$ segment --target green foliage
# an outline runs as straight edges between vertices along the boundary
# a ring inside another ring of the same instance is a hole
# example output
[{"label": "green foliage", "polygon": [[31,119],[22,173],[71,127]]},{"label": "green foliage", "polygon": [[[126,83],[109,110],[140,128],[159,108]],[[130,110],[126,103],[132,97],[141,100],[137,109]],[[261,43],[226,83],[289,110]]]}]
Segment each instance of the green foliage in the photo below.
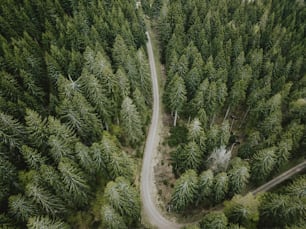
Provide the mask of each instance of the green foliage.
[{"label": "green foliage", "polygon": [[125,136],[129,143],[134,144],[135,144],[139,143],[142,139],[143,134],[140,115],[136,108],[136,107],[133,102],[129,97],[126,97],[123,101],[122,103],[120,115],[124,133],[125,133]]},{"label": "green foliage", "polygon": [[49,219],[51,218],[44,216],[46,217],[40,216],[35,216],[37,217],[33,217],[29,218],[27,225],[28,228],[31,229],[39,229],[43,228],[58,229],[67,229],[72,228],[69,226],[64,222],[60,220],[54,219]]},{"label": "green foliage", "polygon": [[[33,228],[67,228],[66,221],[71,227],[74,221],[67,219],[81,210],[91,213],[91,202],[100,180],[106,181],[122,176],[130,181],[134,179],[135,172],[133,159],[122,150],[122,145],[131,143],[134,147],[139,145],[143,139],[143,125],[147,124],[152,97],[149,66],[145,50],[145,33],[144,22],[139,11],[135,11],[135,2],[115,1],[47,1],[43,3],[39,1],[19,1],[3,0],[0,9],[0,113],[0,191],[1,215],[10,217],[16,221],[16,226]],[[124,110],[128,114],[122,123],[120,117],[121,106],[126,97],[134,98],[134,119],[130,122],[129,109]],[[108,137],[102,132],[115,125],[119,130],[110,129],[118,138]],[[107,150],[107,144],[113,145],[115,150]],[[126,227],[130,227],[133,222],[126,221]],[[8,220],[5,226],[14,225]],[[98,190],[104,190],[104,186],[100,185]],[[127,134],[122,131],[128,130]]]},{"label": "green foliage", "polygon": [[21,148],[21,151],[26,162],[30,169],[34,169],[37,170],[39,169],[41,165],[45,163],[47,159],[39,153],[34,149],[25,145],[24,144]]},{"label": "green foliage", "polygon": [[25,117],[26,123],[26,130],[28,134],[29,141],[37,147],[44,149],[45,146],[46,148],[46,143],[48,135],[47,122],[47,120],[42,118],[38,113],[32,110],[28,109],[27,108]]},{"label": "green foliage", "polygon": [[127,223],[134,222],[132,221],[136,222],[140,216],[140,205],[139,196],[135,188],[130,185],[127,180],[126,180],[122,177],[118,177],[115,181],[115,182],[112,181],[108,183],[105,189],[104,196],[106,200],[112,208],[114,208],[124,219]]},{"label": "green foliage", "polygon": [[170,132],[170,137],[169,135],[168,142],[169,146],[173,147],[178,145],[182,143],[182,144],[187,143],[188,138],[187,137],[187,128],[184,126],[174,126],[176,127],[171,127]]},{"label": "green foliage", "polygon": [[203,171],[199,176],[199,199],[202,200],[210,200],[211,196],[212,198],[213,190],[214,175],[213,172],[210,170],[205,170],[207,171]]},{"label": "green foliage", "polygon": [[237,194],[241,193],[245,189],[250,177],[250,170],[249,165],[246,161],[242,161],[239,157],[237,157],[231,161],[230,170],[228,171],[229,183],[229,188],[231,193],[233,194]]},{"label": "green foliage", "polygon": [[254,155],[251,169],[252,173],[252,179],[257,182],[264,181],[273,170],[274,167],[276,163],[275,147],[271,148],[264,149],[258,152]]},{"label": "green foliage", "polygon": [[8,197],[10,192],[13,187],[13,185],[17,178],[17,170],[15,166],[6,158],[1,154],[0,155],[0,201],[6,200],[4,199],[7,197]]},{"label": "green foliage", "polygon": [[66,192],[64,195],[67,195],[72,202],[76,204],[76,203],[82,206],[88,203],[90,188],[87,182],[87,180],[86,176],[77,165],[71,160],[67,158],[62,158],[59,163],[58,168],[61,174],[61,175]]},{"label": "green foliage", "polygon": [[197,171],[201,165],[203,154],[199,147],[198,146],[194,141],[190,141],[189,143],[181,147],[178,147],[175,152],[172,153],[171,158],[173,165],[175,171],[182,173],[187,170],[190,169]]},{"label": "green foliage", "polygon": [[214,179],[213,189],[214,195],[213,193],[213,198],[215,203],[219,203],[224,200],[227,194],[229,186],[229,179],[226,173],[224,172],[220,172],[222,173],[217,174]]},{"label": "green foliage", "polygon": [[35,210],[35,206],[24,196],[20,194],[17,195],[9,197],[9,212],[11,216],[19,222],[27,222],[27,221],[30,217],[35,215],[38,212]]},{"label": "green foliage", "polygon": [[300,223],[301,220],[305,219],[306,214],[305,205],[306,198],[302,198],[284,195],[275,194],[271,193],[266,193],[262,198],[259,210],[260,210],[260,223],[269,226],[277,226],[292,225]]},{"label": "green foliage", "polygon": [[101,208],[101,212],[102,226],[106,228],[115,229],[126,229],[127,227],[123,219],[111,206],[105,205]]},{"label": "green foliage", "polygon": [[194,203],[198,190],[198,178],[196,172],[193,170],[187,170],[176,182],[175,184],[174,191],[173,191],[170,204],[172,209],[177,212],[181,212],[187,209],[187,207]]},{"label": "green foliage", "polygon": [[1,142],[8,145],[8,146],[12,148],[15,147],[19,147],[22,143],[23,139],[22,137],[25,132],[24,127],[16,120],[13,117],[2,112],[0,112],[0,132]]},{"label": "green foliage", "polygon": [[176,126],[177,114],[179,111],[180,113],[187,99],[186,96],[186,91],[185,84],[182,78],[177,74],[175,74],[171,81],[169,83],[166,90],[167,92],[166,97],[167,95],[167,103],[171,111],[175,113],[174,126]]},{"label": "green foliage", "polygon": [[[231,157],[235,158],[238,149],[238,156],[247,161],[235,159],[227,171],[228,190],[222,193],[217,190],[213,193],[221,196],[217,202],[221,201],[227,194],[231,195],[245,191],[249,180],[258,184],[263,182],[287,165],[292,158],[300,157],[304,147],[305,121],[304,115],[305,101],[305,68],[301,67],[305,45],[303,34],[305,25],[300,26],[303,16],[303,5],[298,1],[291,4],[285,1],[266,1],[262,2],[254,1],[199,1],[193,0],[186,2],[179,0],[168,2],[165,15],[160,15],[159,26],[162,61],[166,67],[167,81],[165,85],[165,94],[164,102],[173,115],[175,111],[171,105],[172,100],[180,98],[174,91],[175,82],[183,81],[186,91],[186,98],[180,111],[181,125],[188,123],[187,143],[181,136],[182,145],[179,139],[173,144],[169,141],[171,147],[178,146],[171,155],[174,171],[178,173],[192,167],[187,162],[184,150],[190,142],[196,143],[203,153],[202,160],[207,158],[205,154],[213,152],[224,145],[228,147],[230,136],[235,136]],[[203,129],[205,133],[202,142],[198,136]],[[210,165],[210,160],[206,160],[204,165]]]},{"label": "green foliage", "polygon": [[304,175],[300,177],[299,177],[292,182],[292,183],[288,185],[285,189],[286,194],[290,196],[294,196],[303,198],[306,197],[306,176]]},{"label": "green foliage", "polygon": [[256,228],[256,224],[259,219],[259,213],[258,209],[259,203],[258,199],[251,194],[249,194],[245,196],[240,196],[238,195],[233,197],[232,201],[227,201],[223,204],[225,205],[224,212],[227,217],[228,217],[229,221],[233,223],[237,223],[247,228]]},{"label": "green foliage", "polygon": [[34,183],[28,183],[26,186],[26,196],[30,198],[31,202],[32,201],[40,207],[44,212],[53,216],[64,213],[66,208],[65,207],[61,199],[60,199],[56,196],[55,196],[48,190]]},{"label": "green foliage", "polygon": [[227,228],[228,220],[224,213],[220,212],[211,212],[204,216],[205,217],[201,220],[200,225],[201,229],[223,229]]}]

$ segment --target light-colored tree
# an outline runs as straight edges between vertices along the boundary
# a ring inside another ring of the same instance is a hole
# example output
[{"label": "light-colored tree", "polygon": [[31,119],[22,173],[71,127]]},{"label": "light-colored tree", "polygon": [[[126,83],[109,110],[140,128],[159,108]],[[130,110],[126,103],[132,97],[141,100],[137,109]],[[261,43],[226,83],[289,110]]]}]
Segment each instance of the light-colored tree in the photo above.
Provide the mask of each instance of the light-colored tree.
[{"label": "light-colored tree", "polygon": [[123,100],[120,113],[121,119],[121,124],[123,128],[125,135],[125,136],[129,143],[134,144],[136,144],[140,142],[143,136],[143,134],[140,115],[139,114],[132,100],[128,97],[127,97]]},{"label": "light-colored tree", "polygon": [[237,195],[232,198],[232,200],[223,202],[225,206],[224,211],[225,215],[227,216],[230,222],[234,223],[238,223],[243,226],[247,228],[255,228],[257,223],[259,219],[259,213],[258,209],[259,205],[259,200],[251,194],[247,194],[249,195],[243,196]]},{"label": "light-colored tree", "polygon": [[214,195],[213,200],[214,198],[215,203],[219,203],[224,200],[228,192],[229,184],[229,179],[226,173],[224,172],[220,172],[222,173],[217,174],[214,179],[213,189],[214,191]]},{"label": "light-colored tree", "polygon": [[306,177],[305,175],[301,175],[303,176],[299,177],[296,179],[290,184],[285,188],[285,192],[290,196],[294,196],[304,198],[306,197]]},{"label": "light-colored tree", "polygon": [[22,142],[23,136],[25,133],[25,128],[15,119],[13,117],[2,112],[0,112],[0,135],[1,143],[6,144],[11,148],[17,147],[21,146]]},{"label": "light-colored tree", "polygon": [[71,201],[78,205],[83,206],[83,205],[88,203],[89,198],[90,188],[87,182],[87,180],[86,176],[77,165],[71,160],[67,158],[62,158],[59,163],[58,168],[61,174],[62,179],[66,192],[64,195],[68,196]]},{"label": "light-colored tree", "polygon": [[26,163],[29,167],[30,169],[34,169],[38,170],[42,164],[44,164],[47,160],[47,158],[40,154],[37,150],[30,147],[26,145],[23,145],[21,148],[21,152]]},{"label": "light-colored tree", "polygon": [[166,90],[168,92],[166,92],[168,96],[167,100],[168,100],[169,107],[174,114],[174,124],[172,125],[176,126],[178,115],[178,114],[182,109],[187,99],[186,96],[186,88],[183,79],[177,74],[175,74],[171,81],[169,83]]},{"label": "light-colored tree", "polygon": [[211,212],[204,216],[200,223],[200,225],[201,229],[227,229],[228,224],[228,220],[226,216],[225,216],[223,212]]},{"label": "light-colored tree", "polygon": [[44,228],[53,229],[70,229],[71,227],[66,223],[58,219],[52,219],[47,216],[35,216],[28,219],[27,228],[32,229],[40,229]]},{"label": "light-colored tree", "polygon": [[135,188],[132,187],[127,180],[122,177],[118,177],[115,181],[116,182],[111,181],[108,183],[105,189],[104,196],[109,205],[113,207],[122,217],[127,218],[125,222],[136,221],[140,216],[140,199]]},{"label": "light-colored tree", "polygon": [[272,172],[276,164],[276,157],[275,152],[276,148],[274,147],[270,147],[272,148],[267,148],[259,151],[253,156],[253,160],[251,168],[252,179],[255,181],[262,181],[266,179],[268,175]]},{"label": "light-colored tree", "polygon": [[37,112],[29,109],[27,109],[25,118],[26,124],[26,130],[28,134],[30,142],[38,147],[42,147],[43,150],[46,146],[47,138],[48,138],[47,119],[43,119]]},{"label": "light-colored tree", "polygon": [[198,178],[196,172],[193,170],[188,170],[176,181],[173,193],[172,194],[170,205],[173,210],[177,212],[185,211],[187,207],[194,202],[198,192]]},{"label": "light-colored tree", "polygon": [[250,170],[248,162],[240,160],[242,159],[238,157],[235,157],[231,162],[230,169],[228,170],[229,184],[229,188],[231,193],[234,194],[238,194],[242,192],[245,189],[250,177],[250,175],[249,170]]},{"label": "light-colored tree", "polygon": [[36,212],[35,207],[24,195],[21,194],[17,194],[19,195],[10,196],[9,199],[8,203],[9,209],[9,214],[15,219],[19,222],[27,222],[28,218],[37,214],[37,210]]},{"label": "light-colored tree", "polygon": [[32,182],[26,185],[26,191],[25,189],[26,196],[30,198],[33,202],[43,209],[44,212],[53,216],[64,213],[66,209],[61,199],[54,195],[43,187],[42,187]]},{"label": "light-colored tree", "polygon": [[206,170],[201,173],[198,180],[199,184],[199,200],[210,200],[211,196],[212,198],[213,189],[214,175],[212,171],[213,170]]},{"label": "light-colored tree", "polygon": [[205,150],[206,136],[204,131],[202,127],[202,125],[198,118],[196,118],[189,124],[188,129],[188,140],[191,141],[195,141],[199,146],[202,152],[203,151]]},{"label": "light-colored tree", "polygon": [[101,215],[102,225],[104,228],[115,229],[127,229],[127,227],[124,221],[123,217],[122,217],[116,212],[114,208],[108,205],[104,205],[101,209]]}]

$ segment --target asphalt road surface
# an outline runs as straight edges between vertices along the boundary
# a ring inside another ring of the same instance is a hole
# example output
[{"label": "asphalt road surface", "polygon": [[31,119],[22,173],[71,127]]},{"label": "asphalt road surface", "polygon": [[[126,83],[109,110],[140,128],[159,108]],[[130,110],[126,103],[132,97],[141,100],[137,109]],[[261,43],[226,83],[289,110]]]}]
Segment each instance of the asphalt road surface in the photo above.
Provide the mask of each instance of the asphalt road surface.
[{"label": "asphalt road surface", "polygon": [[147,38],[148,38],[147,47],[150,65],[152,82],[153,94],[153,111],[151,123],[147,138],[146,143],[144,154],[141,176],[141,193],[143,213],[145,218],[151,225],[161,229],[173,229],[180,228],[180,225],[170,221],[163,216],[156,206],[155,200],[156,188],[154,178],[153,166],[154,164],[154,157],[157,151],[159,140],[159,132],[158,132],[160,124],[160,109],[159,92],[158,81],[152,46],[150,36],[148,32],[146,32]]}]

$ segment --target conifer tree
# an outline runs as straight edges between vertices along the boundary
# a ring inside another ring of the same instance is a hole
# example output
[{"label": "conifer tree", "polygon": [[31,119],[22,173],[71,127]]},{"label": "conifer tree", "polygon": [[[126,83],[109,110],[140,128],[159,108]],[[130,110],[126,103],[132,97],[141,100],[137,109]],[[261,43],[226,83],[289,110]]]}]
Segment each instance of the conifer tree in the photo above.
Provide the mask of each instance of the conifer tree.
[{"label": "conifer tree", "polygon": [[137,144],[141,141],[143,132],[142,133],[142,128],[140,116],[132,100],[128,97],[126,97],[123,101],[121,106],[121,110],[120,114],[121,118],[121,124],[125,133],[125,136],[129,143],[133,144]]},{"label": "conifer tree", "polygon": [[176,126],[177,118],[178,118],[178,114],[182,109],[187,98],[186,97],[186,90],[185,85],[183,80],[180,76],[176,74],[171,81],[167,87],[168,103],[171,110],[175,115],[174,120],[174,124],[172,125]]},{"label": "conifer tree", "polygon": [[27,222],[28,219],[32,216],[33,216],[38,213],[37,212],[33,203],[23,195],[21,194],[17,194],[19,195],[10,196],[9,199],[9,212],[11,216],[19,222]]},{"label": "conifer tree", "polygon": [[170,203],[173,210],[177,212],[181,212],[183,211],[194,202],[198,191],[198,180],[196,172],[193,170],[187,170],[176,182],[173,193],[172,194],[171,201]]},{"label": "conifer tree", "polygon": [[37,216],[29,218],[27,225],[28,228],[31,229],[39,229],[43,228],[56,229],[69,229],[71,228],[69,225],[62,221],[57,219],[52,219],[47,216]]}]

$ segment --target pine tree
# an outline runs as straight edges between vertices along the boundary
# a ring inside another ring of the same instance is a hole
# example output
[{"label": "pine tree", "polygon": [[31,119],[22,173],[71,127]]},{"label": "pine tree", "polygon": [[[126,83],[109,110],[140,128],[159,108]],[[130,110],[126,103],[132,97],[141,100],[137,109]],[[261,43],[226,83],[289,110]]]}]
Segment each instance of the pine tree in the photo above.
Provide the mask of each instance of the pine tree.
[{"label": "pine tree", "polygon": [[59,163],[58,168],[60,172],[62,177],[63,183],[65,186],[66,193],[63,195],[67,195],[72,202],[76,205],[77,204],[81,205],[81,206],[87,203],[89,198],[90,188],[87,182],[87,179],[85,175],[75,163],[71,160],[67,158],[62,158]]},{"label": "pine tree", "polygon": [[110,121],[111,114],[110,113],[110,102],[106,95],[106,92],[102,85],[96,77],[92,74],[84,70],[80,78],[80,83],[83,95],[87,98],[87,99],[95,108],[95,109],[99,115],[100,118],[106,126],[107,129]]},{"label": "pine tree", "polygon": [[105,205],[101,207],[101,214],[102,226],[106,228],[115,229],[127,229],[127,227],[123,219],[111,206]]},{"label": "pine tree", "polygon": [[206,136],[204,131],[202,127],[202,125],[198,118],[196,118],[189,124],[188,131],[188,139],[191,141],[195,141],[199,146],[201,151],[204,151],[205,149],[205,144]]},{"label": "pine tree", "polygon": [[95,172],[95,170],[93,164],[94,164],[92,156],[92,152],[91,152],[89,147],[86,146],[80,142],[77,142],[75,146],[76,157],[78,160],[78,164],[89,174],[94,174]]},{"label": "pine tree", "polygon": [[61,199],[54,195],[44,188],[34,183],[28,183],[26,186],[26,196],[30,198],[31,202],[32,201],[36,204],[41,208],[42,208],[44,212],[53,216],[65,213],[66,209]]},{"label": "pine tree", "polygon": [[175,113],[174,122],[174,126],[176,126],[176,125],[178,114],[182,109],[186,101],[186,90],[185,85],[183,80],[180,76],[176,74],[171,81],[167,87],[166,92],[167,90],[169,109],[170,107],[171,111]]},{"label": "pine tree", "polygon": [[43,119],[37,112],[29,109],[27,109],[25,118],[26,122],[26,130],[28,134],[30,142],[40,149],[45,149],[48,136],[47,121],[47,119]]},{"label": "pine tree", "polygon": [[47,160],[47,158],[43,156],[36,150],[28,146],[24,145],[21,147],[21,151],[26,162],[30,169],[33,169],[38,170],[42,164],[44,164]]},{"label": "pine tree", "polygon": [[15,219],[19,222],[27,222],[28,219],[33,216],[37,214],[37,212],[34,205],[26,197],[21,194],[17,194],[19,195],[10,196],[9,199],[9,214]]},{"label": "pine tree", "polygon": [[230,170],[228,171],[229,183],[229,188],[231,193],[234,194],[238,194],[245,190],[247,184],[250,177],[249,169],[250,171],[249,165],[246,161],[242,161],[239,157],[234,158],[231,163]]},{"label": "pine tree", "polygon": [[214,175],[212,171],[210,170],[205,170],[207,171],[203,171],[199,176],[199,199],[202,200],[210,200],[211,197],[213,193],[213,189]]},{"label": "pine tree", "polygon": [[251,169],[252,179],[257,182],[259,182],[265,180],[269,174],[273,171],[273,169],[276,163],[276,157],[275,152],[276,148],[271,147],[273,148],[262,149],[264,150],[259,151],[253,156],[253,160]]},{"label": "pine tree", "polygon": [[43,228],[54,229],[69,229],[71,228],[69,225],[62,221],[57,219],[52,219],[47,216],[35,216],[30,218],[29,219],[27,225],[28,228],[31,229],[39,229]]},{"label": "pine tree", "polygon": [[17,178],[17,168],[2,154],[0,154],[0,201],[3,201],[9,196],[10,192],[14,187],[14,183],[16,182]]},{"label": "pine tree", "polygon": [[171,201],[170,203],[173,210],[177,212],[181,212],[183,211],[194,202],[197,195],[198,189],[198,180],[196,172],[193,170],[188,170],[176,181],[173,193],[172,194]]},{"label": "pine tree", "polygon": [[215,203],[219,203],[224,200],[227,194],[229,186],[228,181],[229,183],[229,179],[226,173],[224,172],[220,172],[222,173],[217,174],[214,179],[213,189],[214,191],[214,199]]},{"label": "pine tree", "polygon": [[300,197],[302,198],[306,196],[306,190],[305,192],[306,183],[306,179],[305,175],[300,177],[299,177],[296,179],[290,184],[285,188],[285,191],[287,195],[292,196]]},{"label": "pine tree", "polygon": [[275,194],[273,193],[268,193],[263,196],[261,201],[260,210],[260,219],[263,224],[270,226],[279,226],[290,225],[298,223],[305,218],[306,214],[305,206],[305,198],[300,198],[291,196]]},{"label": "pine tree", "polygon": [[187,170],[192,169],[196,171],[199,169],[203,157],[203,153],[202,152],[199,148],[196,142],[192,141],[185,146],[184,147],[182,151],[180,151],[180,155],[178,155],[178,159],[180,164],[180,171],[184,171],[183,172]]},{"label": "pine tree", "polygon": [[107,201],[121,216],[125,218],[125,220],[127,223],[131,220],[135,222],[140,216],[140,203],[139,199],[140,199],[135,189],[129,184],[127,180],[126,180],[122,177],[118,177],[115,181],[115,182],[112,181],[107,184],[104,194],[104,196]]},{"label": "pine tree", "polygon": [[125,133],[125,136],[129,143],[133,144],[137,144],[141,141],[143,132],[142,129],[140,116],[132,100],[128,97],[127,97],[123,100],[120,113],[121,119],[121,124]]},{"label": "pine tree", "polygon": [[231,201],[225,201],[225,207],[224,212],[225,214],[228,218],[230,222],[235,223],[240,223],[238,224],[244,226],[247,228],[255,228],[258,220],[259,220],[259,210],[258,212],[259,203],[258,199],[251,194],[247,194],[249,195],[243,196],[238,195],[233,197]]},{"label": "pine tree", "polygon": [[20,147],[23,141],[23,137],[22,137],[25,132],[25,130],[23,126],[15,119],[13,117],[2,112],[0,112],[0,131],[1,143],[6,144],[11,148],[18,147]]},{"label": "pine tree", "polygon": [[220,212],[211,212],[204,216],[205,217],[201,220],[200,225],[201,229],[211,228],[218,229],[225,229],[227,228],[228,220],[224,213]]}]

